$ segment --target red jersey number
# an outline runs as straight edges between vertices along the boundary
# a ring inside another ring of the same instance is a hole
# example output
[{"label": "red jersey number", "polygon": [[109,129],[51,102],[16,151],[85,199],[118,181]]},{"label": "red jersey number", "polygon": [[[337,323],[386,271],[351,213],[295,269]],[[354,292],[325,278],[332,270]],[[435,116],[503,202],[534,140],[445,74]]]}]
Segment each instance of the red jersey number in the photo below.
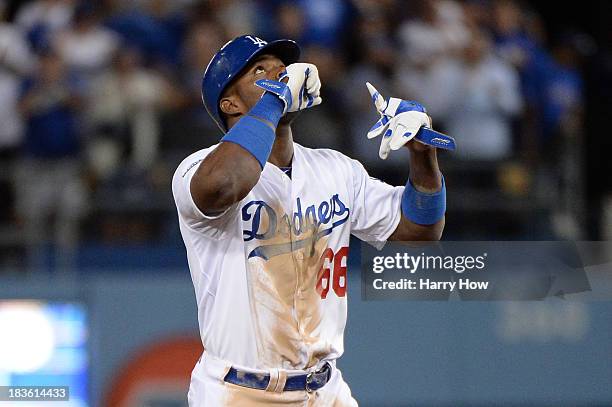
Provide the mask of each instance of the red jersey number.
[{"label": "red jersey number", "polygon": [[[347,247],[341,247],[334,256],[332,249],[328,248],[323,252],[322,256],[323,262],[321,268],[318,273],[317,280],[316,289],[322,299],[326,299],[330,286],[330,278],[331,280],[331,286],[338,297],[344,297],[346,294],[348,253],[350,249]],[[333,274],[331,269],[333,263]]]},{"label": "red jersey number", "polygon": [[330,269],[334,255],[333,251],[329,248],[327,248],[322,255],[323,262],[321,268],[318,273],[317,280],[316,289],[322,299],[325,299],[329,291],[330,285]]}]

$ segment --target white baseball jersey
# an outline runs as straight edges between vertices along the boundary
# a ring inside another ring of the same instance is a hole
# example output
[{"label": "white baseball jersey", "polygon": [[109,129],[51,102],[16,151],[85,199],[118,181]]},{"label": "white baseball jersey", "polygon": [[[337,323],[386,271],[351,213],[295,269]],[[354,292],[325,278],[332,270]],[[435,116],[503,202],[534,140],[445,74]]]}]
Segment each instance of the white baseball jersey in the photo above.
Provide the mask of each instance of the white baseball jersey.
[{"label": "white baseball jersey", "polygon": [[337,359],[343,352],[343,336],[347,314],[347,262],[350,234],[368,242],[385,242],[400,222],[400,204],[403,187],[393,187],[369,176],[361,164],[335,151],[327,149],[309,149],[295,143],[291,178],[273,164],[266,163],[258,182],[246,197],[217,216],[207,216],[196,207],[190,192],[190,182],[200,163],[216,146],[201,150],[187,157],[179,166],[173,177],[173,192],[179,215],[180,228],[186,248],[189,266],[196,294],[200,332],[204,346],[210,355],[229,361],[238,366],[255,369],[304,369],[317,365],[320,361]]}]

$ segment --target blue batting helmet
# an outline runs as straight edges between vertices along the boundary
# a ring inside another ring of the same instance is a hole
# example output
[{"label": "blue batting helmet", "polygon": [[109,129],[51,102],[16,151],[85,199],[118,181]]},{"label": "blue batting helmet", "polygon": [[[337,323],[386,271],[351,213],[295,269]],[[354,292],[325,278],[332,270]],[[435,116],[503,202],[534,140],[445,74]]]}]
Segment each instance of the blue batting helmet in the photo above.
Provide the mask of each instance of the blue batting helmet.
[{"label": "blue batting helmet", "polygon": [[295,41],[284,39],[273,41],[269,43],[253,35],[243,35],[228,42],[215,54],[205,70],[202,82],[202,100],[209,114],[225,134],[228,130],[222,116],[219,104],[222,93],[256,55],[269,54],[277,56],[287,65],[294,63],[299,59],[300,49]]}]

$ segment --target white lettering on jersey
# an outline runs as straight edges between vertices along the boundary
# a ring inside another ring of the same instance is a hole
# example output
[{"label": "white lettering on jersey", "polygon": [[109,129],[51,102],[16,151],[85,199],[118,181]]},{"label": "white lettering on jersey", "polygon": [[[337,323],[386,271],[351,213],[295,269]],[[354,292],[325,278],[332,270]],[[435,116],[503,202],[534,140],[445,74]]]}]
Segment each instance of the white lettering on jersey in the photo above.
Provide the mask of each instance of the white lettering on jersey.
[{"label": "white lettering on jersey", "polygon": [[[242,218],[244,222],[250,221],[247,228],[243,230],[244,240],[249,241],[253,239],[268,240],[278,234],[277,226],[288,225],[293,231],[294,235],[301,236],[303,231],[310,229],[316,230],[311,236],[279,244],[260,245],[249,253],[248,258],[259,257],[267,260],[271,257],[302,249],[308,245],[315,245],[319,239],[332,233],[335,228],[341,226],[348,220],[350,211],[336,193],[327,201],[321,202],[318,206],[312,205],[306,208],[303,215],[300,197],[296,201],[297,210],[290,219],[286,214],[279,225],[275,211],[265,201],[250,201],[242,207]],[[260,230],[262,216],[261,212],[263,208],[268,218],[267,230]],[[321,225],[327,225],[333,220],[327,228],[320,228]]]}]

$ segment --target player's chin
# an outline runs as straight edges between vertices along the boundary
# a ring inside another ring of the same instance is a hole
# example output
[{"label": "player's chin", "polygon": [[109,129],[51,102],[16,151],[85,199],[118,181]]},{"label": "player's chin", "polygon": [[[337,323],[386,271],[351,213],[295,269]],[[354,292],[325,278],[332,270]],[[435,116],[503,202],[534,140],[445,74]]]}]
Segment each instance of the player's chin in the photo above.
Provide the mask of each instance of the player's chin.
[{"label": "player's chin", "polygon": [[289,112],[284,115],[280,120],[279,123],[282,124],[290,124],[299,116],[302,111],[298,111],[296,112]]}]

